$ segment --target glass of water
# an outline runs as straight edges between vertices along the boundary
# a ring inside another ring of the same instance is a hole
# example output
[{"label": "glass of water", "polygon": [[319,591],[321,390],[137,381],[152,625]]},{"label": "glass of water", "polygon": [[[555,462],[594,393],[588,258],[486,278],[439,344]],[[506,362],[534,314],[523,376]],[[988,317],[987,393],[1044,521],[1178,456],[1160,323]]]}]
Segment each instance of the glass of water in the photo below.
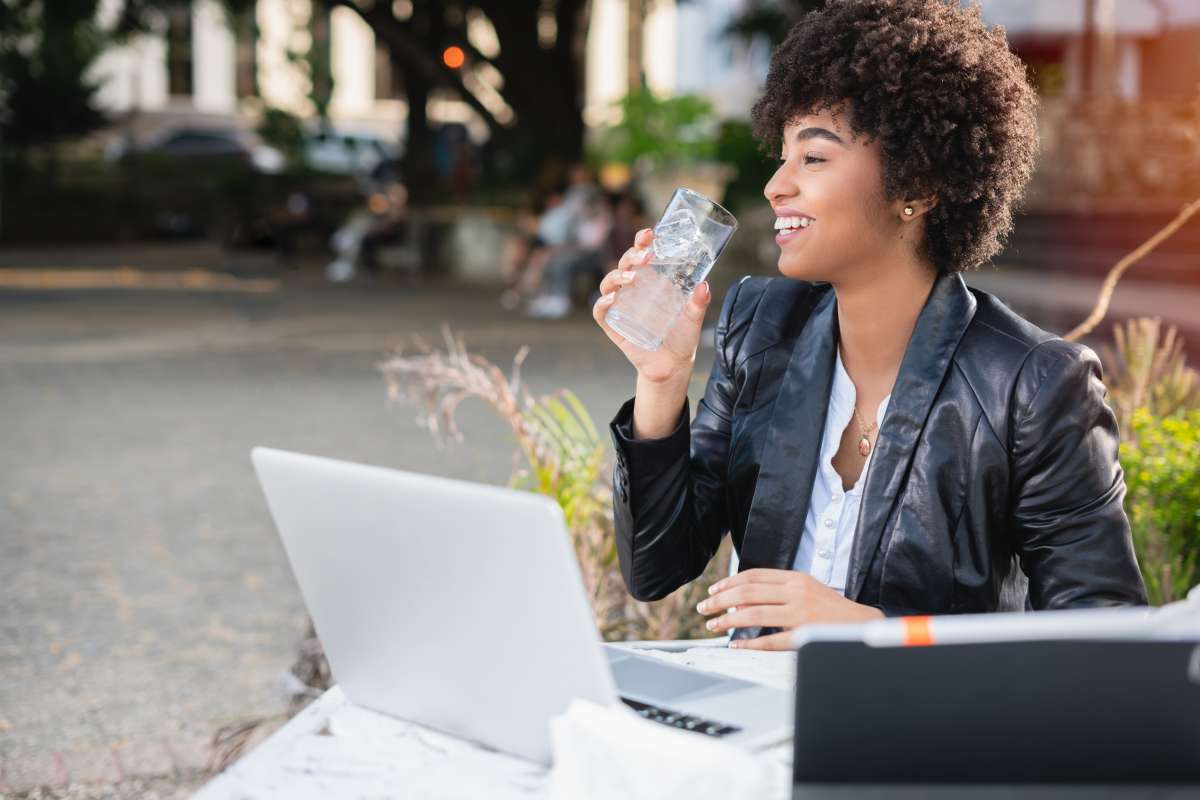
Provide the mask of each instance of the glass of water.
[{"label": "glass of water", "polygon": [[633,283],[620,288],[605,319],[609,326],[631,342],[648,350],[657,350],[677,319],[697,284],[704,280],[737,227],[737,220],[723,207],[694,191],[678,187],[653,231],[652,256],[646,268],[638,269]]}]

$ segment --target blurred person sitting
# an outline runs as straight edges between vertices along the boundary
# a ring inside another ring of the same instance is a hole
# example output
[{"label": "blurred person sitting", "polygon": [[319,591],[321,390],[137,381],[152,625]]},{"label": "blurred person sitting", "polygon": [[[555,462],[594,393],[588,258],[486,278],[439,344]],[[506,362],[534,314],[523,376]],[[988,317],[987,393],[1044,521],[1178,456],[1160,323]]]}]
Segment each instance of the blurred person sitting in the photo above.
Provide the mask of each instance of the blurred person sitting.
[{"label": "blurred person sitting", "polygon": [[360,183],[365,201],[363,206],[352,214],[349,220],[332,235],[331,246],[338,257],[325,268],[328,281],[340,283],[352,280],[360,265],[373,280],[381,273],[384,251],[392,251],[407,243],[409,235],[408,192],[395,162],[382,162]]},{"label": "blurred person sitting", "polygon": [[571,298],[579,275],[595,275],[594,285],[598,286],[604,272],[604,258],[607,254],[607,245],[612,227],[612,213],[604,195],[599,195],[588,203],[581,216],[573,242],[555,249],[547,263],[541,294],[529,302],[526,313],[533,318],[556,319],[563,317],[571,310]]},{"label": "blurred person sitting", "polygon": [[569,168],[567,175],[567,184],[562,193],[561,200],[543,212],[538,221],[537,237],[545,247],[532,261],[517,288],[520,293],[515,299],[511,296],[502,296],[502,303],[514,308],[523,297],[533,296],[538,292],[543,282],[543,274],[550,259],[560,249],[577,247],[581,221],[589,214],[596,197],[602,192],[590,170],[585,164],[576,164]]},{"label": "blurred person sitting", "polygon": [[403,244],[407,239],[408,232],[407,227],[408,218],[407,207],[408,193],[406,187],[397,180],[386,184],[368,198],[368,210],[370,214],[370,223],[366,230],[362,240],[360,253],[363,266],[372,278],[378,277],[381,270],[380,251],[389,246],[397,246]]},{"label": "blurred person sitting", "polygon": [[550,190],[541,198],[535,201],[533,213],[523,212],[518,216],[516,233],[507,240],[501,273],[504,289],[500,298],[501,306],[510,310],[517,308],[525,299],[537,294],[546,263],[554,249],[541,235],[541,221],[544,215],[563,201],[563,187],[559,186]]},{"label": "blurred person sitting", "polygon": [[541,295],[529,302],[528,315],[537,319],[560,319],[571,310],[571,297],[580,276],[593,276],[593,289],[598,288],[605,271],[605,262],[620,252],[620,241],[613,234],[631,231],[636,208],[627,196],[607,197],[594,182],[576,182],[572,190],[577,191],[578,210],[575,216],[574,236],[568,245],[559,246],[548,261]]}]

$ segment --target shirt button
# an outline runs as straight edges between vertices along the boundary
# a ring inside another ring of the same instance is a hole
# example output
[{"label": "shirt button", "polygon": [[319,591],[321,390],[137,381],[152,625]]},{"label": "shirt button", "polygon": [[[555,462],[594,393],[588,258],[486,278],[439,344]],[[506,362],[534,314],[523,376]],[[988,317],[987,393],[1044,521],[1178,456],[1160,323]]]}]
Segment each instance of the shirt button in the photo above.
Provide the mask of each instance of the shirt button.
[{"label": "shirt button", "polygon": [[824,522],[825,527],[830,528],[834,528],[835,524],[834,520],[830,518],[826,518]]}]

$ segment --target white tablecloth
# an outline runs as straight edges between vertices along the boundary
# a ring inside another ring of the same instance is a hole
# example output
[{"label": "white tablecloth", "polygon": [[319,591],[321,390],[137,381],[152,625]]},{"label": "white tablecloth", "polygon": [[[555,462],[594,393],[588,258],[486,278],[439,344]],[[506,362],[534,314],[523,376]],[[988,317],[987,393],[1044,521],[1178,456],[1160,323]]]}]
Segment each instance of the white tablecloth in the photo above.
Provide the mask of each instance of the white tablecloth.
[{"label": "white tablecloth", "polygon": [[[195,800],[242,800],[250,798],[285,798],[299,800],[339,797],[368,798],[487,798],[495,800],[555,797],[550,770],[414,724],[351,705],[336,686],[287,723],[252,752],[208,783],[194,796]],[[655,643],[634,643],[639,651],[658,658],[789,690],[794,686],[795,652],[734,651],[723,647],[704,646],[676,652],[652,649]],[[748,758],[763,770],[752,775],[754,785],[770,785],[769,797],[790,798],[791,743],[787,742],[752,755],[738,754],[743,769]],[[700,746],[733,747],[697,736]],[[638,720],[653,735],[662,727]],[[695,736],[665,729],[664,734]]]}]

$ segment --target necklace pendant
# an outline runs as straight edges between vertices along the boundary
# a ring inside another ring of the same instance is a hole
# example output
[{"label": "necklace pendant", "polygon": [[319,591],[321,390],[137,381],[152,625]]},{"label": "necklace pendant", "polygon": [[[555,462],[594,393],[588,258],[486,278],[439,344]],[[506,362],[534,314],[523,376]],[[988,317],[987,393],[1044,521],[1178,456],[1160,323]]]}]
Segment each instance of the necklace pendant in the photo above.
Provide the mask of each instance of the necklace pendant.
[{"label": "necklace pendant", "polygon": [[868,438],[865,434],[860,440],[858,444],[858,451],[864,458],[869,455],[871,449],[871,445]]}]

